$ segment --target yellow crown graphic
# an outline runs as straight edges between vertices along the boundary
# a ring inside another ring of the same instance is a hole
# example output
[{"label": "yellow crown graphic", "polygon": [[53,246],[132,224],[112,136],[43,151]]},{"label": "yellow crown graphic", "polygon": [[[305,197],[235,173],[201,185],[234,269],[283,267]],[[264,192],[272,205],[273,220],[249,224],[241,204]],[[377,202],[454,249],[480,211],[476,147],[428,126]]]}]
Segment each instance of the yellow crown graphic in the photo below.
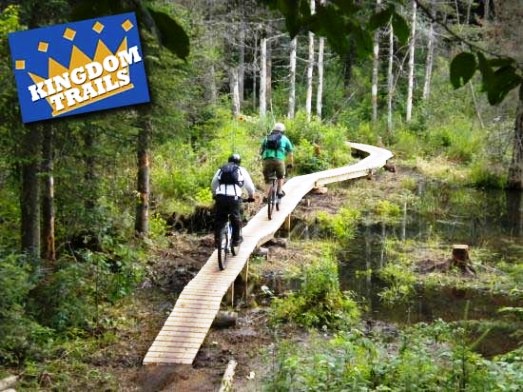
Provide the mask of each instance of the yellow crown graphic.
[{"label": "yellow crown graphic", "polygon": [[[68,68],[49,56],[48,63],[48,74],[47,78],[28,72],[34,84],[28,87],[32,100],[36,101],[45,98],[52,109],[52,116],[60,115],[94,103],[134,88],[131,82],[129,64],[142,61],[136,45],[129,50],[126,36],[121,42],[117,50],[113,53],[102,40],[98,40],[94,56],[91,58],[75,45],[72,49]],[[43,52],[47,50],[47,43],[41,42],[38,49]]]}]

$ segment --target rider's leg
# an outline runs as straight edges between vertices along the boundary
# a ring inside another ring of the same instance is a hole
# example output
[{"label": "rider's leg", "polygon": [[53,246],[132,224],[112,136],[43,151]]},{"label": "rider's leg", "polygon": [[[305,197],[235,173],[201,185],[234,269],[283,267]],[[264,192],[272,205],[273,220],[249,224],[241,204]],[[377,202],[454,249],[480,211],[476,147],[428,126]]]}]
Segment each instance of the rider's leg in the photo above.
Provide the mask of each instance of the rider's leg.
[{"label": "rider's leg", "polygon": [[285,194],[282,189],[285,173],[285,165],[284,161],[278,161],[276,167],[276,174],[278,179],[277,184],[277,192],[279,197],[283,197]]},{"label": "rider's leg", "polygon": [[242,225],[241,218],[241,200],[235,200],[230,207],[230,217],[232,232],[232,245],[237,246],[242,241],[241,234],[241,229]]},{"label": "rider's leg", "polygon": [[268,178],[271,176],[275,169],[274,168],[274,161],[271,159],[267,159],[263,161],[263,167],[262,171],[264,179],[264,181],[266,185],[265,191],[265,195],[268,196],[270,188],[271,188],[271,180]]},{"label": "rider's leg", "polygon": [[219,247],[219,237],[220,233],[226,222],[228,218],[228,207],[226,201],[227,196],[218,195],[216,199],[215,208],[215,222],[214,229],[215,247]]}]

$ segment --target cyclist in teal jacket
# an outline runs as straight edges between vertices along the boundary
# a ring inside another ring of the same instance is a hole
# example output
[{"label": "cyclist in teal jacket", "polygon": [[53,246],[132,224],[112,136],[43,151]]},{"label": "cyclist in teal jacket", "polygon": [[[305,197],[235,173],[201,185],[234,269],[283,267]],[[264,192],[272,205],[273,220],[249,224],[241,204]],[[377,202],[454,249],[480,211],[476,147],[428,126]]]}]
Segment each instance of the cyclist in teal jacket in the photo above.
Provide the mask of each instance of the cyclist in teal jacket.
[{"label": "cyclist in teal jacket", "polygon": [[278,180],[277,183],[277,192],[279,197],[283,197],[285,195],[282,189],[283,181],[286,169],[285,163],[287,158],[288,160],[287,168],[292,168],[294,163],[293,158],[293,146],[289,139],[284,135],[285,129],[285,124],[277,122],[274,126],[271,132],[263,141],[261,147],[261,156],[263,160],[263,174],[265,182],[268,185],[266,191],[267,194],[270,186],[270,181],[269,177],[275,172]]}]

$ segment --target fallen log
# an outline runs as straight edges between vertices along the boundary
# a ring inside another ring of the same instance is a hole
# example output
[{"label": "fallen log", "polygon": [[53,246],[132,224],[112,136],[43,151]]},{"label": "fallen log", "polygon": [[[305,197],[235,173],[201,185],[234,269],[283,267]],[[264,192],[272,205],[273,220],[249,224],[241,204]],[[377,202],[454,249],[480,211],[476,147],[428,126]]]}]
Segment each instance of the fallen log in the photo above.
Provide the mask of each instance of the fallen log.
[{"label": "fallen log", "polygon": [[220,392],[229,392],[233,390],[233,379],[237,362],[233,359],[232,358],[229,362],[227,367],[224,373],[219,391]]},{"label": "fallen log", "polygon": [[212,327],[215,328],[222,329],[232,327],[236,325],[237,319],[238,317],[236,312],[230,312],[220,311],[216,316],[212,324]]}]

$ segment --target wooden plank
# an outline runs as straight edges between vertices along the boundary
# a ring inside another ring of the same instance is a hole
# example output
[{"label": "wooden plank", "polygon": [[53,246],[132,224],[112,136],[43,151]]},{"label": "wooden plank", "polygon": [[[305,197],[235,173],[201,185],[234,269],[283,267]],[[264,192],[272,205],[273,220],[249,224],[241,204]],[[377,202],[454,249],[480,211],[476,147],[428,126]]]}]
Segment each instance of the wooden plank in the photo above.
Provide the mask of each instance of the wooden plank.
[{"label": "wooden plank", "polygon": [[166,338],[177,337],[183,338],[186,339],[201,339],[201,338],[206,336],[208,331],[185,331],[174,329],[163,329],[159,332],[158,336],[162,336]]},{"label": "wooden plank", "polygon": [[196,331],[194,332],[204,331],[208,330],[212,324],[212,321],[198,321],[197,319],[193,319],[190,323],[181,323],[177,321],[166,321],[163,327],[161,327],[169,330],[173,330],[174,328],[178,328],[188,326],[190,326],[192,330]]},{"label": "wooden plank", "polygon": [[158,342],[169,344],[203,344],[201,337],[203,336],[178,336],[175,332],[173,335],[169,335],[159,334],[153,343],[154,344]]}]

